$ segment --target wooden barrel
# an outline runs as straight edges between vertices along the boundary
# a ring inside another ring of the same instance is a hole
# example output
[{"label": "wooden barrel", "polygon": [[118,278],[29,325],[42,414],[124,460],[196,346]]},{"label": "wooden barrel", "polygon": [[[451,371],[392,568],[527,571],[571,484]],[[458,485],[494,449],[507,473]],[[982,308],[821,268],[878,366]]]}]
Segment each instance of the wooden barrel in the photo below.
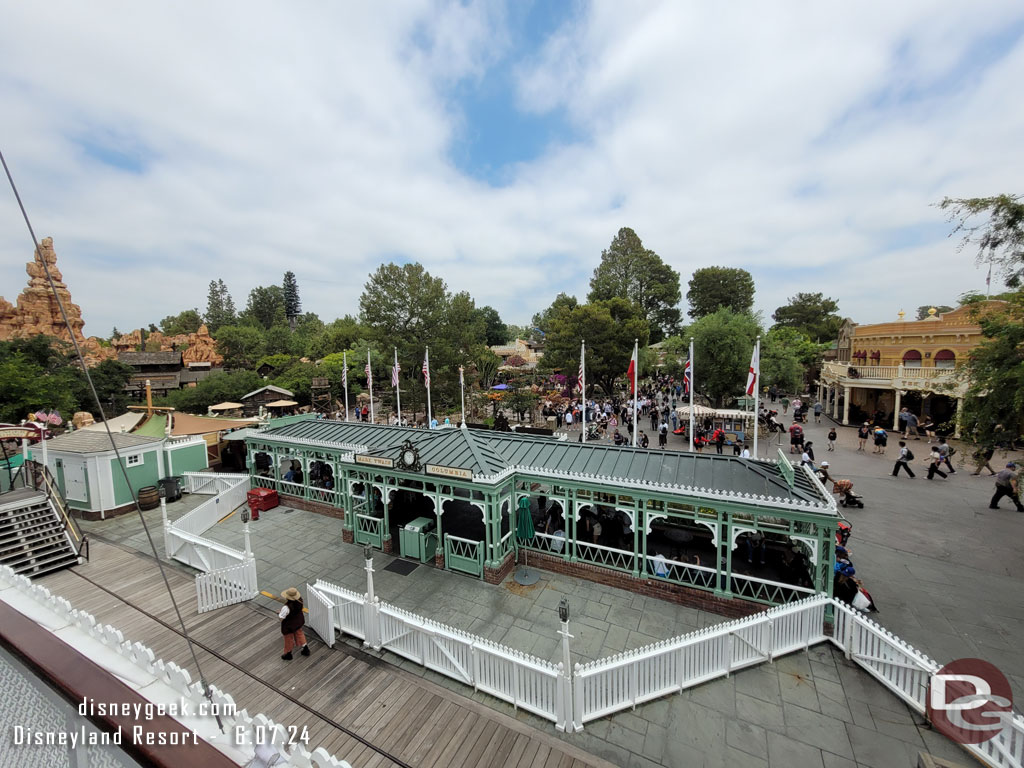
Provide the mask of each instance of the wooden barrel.
[{"label": "wooden barrel", "polygon": [[139,505],[142,510],[147,510],[155,508],[159,505],[159,489],[155,486],[149,486],[138,489],[138,499]]}]

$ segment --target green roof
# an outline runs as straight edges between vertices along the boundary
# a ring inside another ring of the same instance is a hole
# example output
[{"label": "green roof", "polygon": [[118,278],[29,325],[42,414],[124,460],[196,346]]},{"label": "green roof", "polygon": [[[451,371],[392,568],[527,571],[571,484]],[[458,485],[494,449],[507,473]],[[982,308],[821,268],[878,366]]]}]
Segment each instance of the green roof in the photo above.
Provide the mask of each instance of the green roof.
[{"label": "green roof", "polygon": [[419,453],[421,463],[472,470],[476,482],[496,482],[514,471],[529,475],[556,474],[593,482],[623,486],[638,485],[650,490],[666,489],[751,503],[765,502],[835,512],[835,501],[810,474],[797,468],[794,486],[791,490],[777,462],[718,455],[656,450],[561,441],[549,437],[469,429],[425,429],[312,419],[250,434],[250,439],[301,443],[397,459],[404,441],[412,442]]}]

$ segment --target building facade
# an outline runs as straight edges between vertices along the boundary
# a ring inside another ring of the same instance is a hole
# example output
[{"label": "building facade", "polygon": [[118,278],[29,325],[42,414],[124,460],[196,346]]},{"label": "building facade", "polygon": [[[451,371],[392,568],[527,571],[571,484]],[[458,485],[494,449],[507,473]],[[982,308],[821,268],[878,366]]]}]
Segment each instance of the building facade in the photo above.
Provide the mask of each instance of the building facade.
[{"label": "building facade", "polygon": [[735,457],[645,450],[556,441],[545,437],[453,428],[434,430],[309,419],[249,434],[246,440],[252,486],[277,489],[284,504],[339,517],[341,538],[498,583],[520,561],[640,591],[649,588],[684,603],[680,595],[726,602],[738,597],[756,603],[778,604],[816,592],[831,593],[834,559],[833,539],[839,518],[834,500],[805,467]]},{"label": "building facade", "polygon": [[[925,320],[908,322],[901,317],[895,322],[859,326],[848,320],[841,325],[837,348],[837,361],[824,363],[819,383],[818,397],[832,417],[844,424],[855,424],[874,419],[898,428],[898,415],[903,406],[940,427],[954,423],[967,388],[967,378],[958,367],[981,341],[981,329],[968,306],[940,315],[933,308]],[[980,310],[1003,303],[992,301],[981,305]]]}]

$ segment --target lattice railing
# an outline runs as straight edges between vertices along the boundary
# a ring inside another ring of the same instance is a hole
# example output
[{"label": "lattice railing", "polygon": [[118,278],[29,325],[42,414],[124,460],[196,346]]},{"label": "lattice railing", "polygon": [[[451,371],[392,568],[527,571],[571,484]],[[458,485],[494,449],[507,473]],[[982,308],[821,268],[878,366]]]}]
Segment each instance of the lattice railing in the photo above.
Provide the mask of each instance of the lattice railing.
[{"label": "lattice railing", "polygon": [[578,541],[575,543],[577,558],[582,561],[614,569],[632,572],[636,559],[633,552],[612,548],[597,544]]}]

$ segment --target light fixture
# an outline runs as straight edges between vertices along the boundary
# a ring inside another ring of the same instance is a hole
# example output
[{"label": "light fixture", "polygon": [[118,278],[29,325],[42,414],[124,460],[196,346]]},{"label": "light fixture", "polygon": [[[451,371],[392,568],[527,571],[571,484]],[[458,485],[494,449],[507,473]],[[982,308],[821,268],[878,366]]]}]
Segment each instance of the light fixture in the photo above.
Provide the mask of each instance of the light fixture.
[{"label": "light fixture", "polygon": [[558,606],[558,611],[561,622],[567,623],[569,619],[569,604],[566,597],[562,597]]}]

